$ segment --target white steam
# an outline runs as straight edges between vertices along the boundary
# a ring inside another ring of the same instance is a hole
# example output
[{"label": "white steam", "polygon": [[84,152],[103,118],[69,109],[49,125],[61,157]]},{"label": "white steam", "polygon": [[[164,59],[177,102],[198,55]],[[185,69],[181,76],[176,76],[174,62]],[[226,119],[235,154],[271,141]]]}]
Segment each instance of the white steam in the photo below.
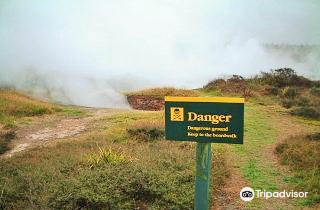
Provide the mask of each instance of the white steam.
[{"label": "white steam", "polygon": [[[320,80],[320,52],[318,44],[320,44],[320,4],[318,0],[284,0],[280,3],[276,0],[244,0],[240,1],[224,0],[204,0],[200,1],[182,0],[66,0],[1,0],[0,5],[0,86],[9,85],[62,103],[104,107],[127,107],[122,92],[145,87],[166,85],[184,87],[195,87],[204,85],[209,79],[223,75],[238,74],[249,76],[272,68],[291,67],[303,75]],[[305,50],[298,48],[291,50],[271,50],[266,48],[265,44],[311,45],[310,49]]]}]

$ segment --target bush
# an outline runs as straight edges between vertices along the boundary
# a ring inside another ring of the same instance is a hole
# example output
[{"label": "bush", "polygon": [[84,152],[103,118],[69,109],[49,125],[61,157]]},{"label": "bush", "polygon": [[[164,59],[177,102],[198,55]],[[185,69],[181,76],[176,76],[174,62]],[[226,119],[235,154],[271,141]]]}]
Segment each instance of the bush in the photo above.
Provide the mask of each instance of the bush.
[{"label": "bush", "polygon": [[139,128],[135,129],[128,129],[127,131],[131,137],[134,137],[139,140],[145,141],[156,140],[163,139],[165,135],[164,129],[154,128]]},{"label": "bush", "polygon": [[320,111],[317,109],[313,107],[300,107],[293,109],[291,112],[292,115],[295,115],[304,117],[312,119],[320,119]]},{"label": "bush", "polygon": [[55,209],[100,209],[111,210],[118,209],[127,210],[136,209],[143,204],[148,209],[174,209],[178,210],[187,209],[192,209],[193,193],[193,172],[184,170],[180,172],[176,171],[172,171],[169,173],[165,173],[155,170],[151,170],[139,164],[126,163],[124,164],[104,166],[93,170],[81,171],[78,176],[71,180],[67,180],[59,184],[58,188],[50,202],[50,206]]},{"label": "bush", "polygon": [[128,128],[127,129],[128,134],[132,137],[138,140],[145,141],[152,141],[162,139],[165,137],[164,125],[162,121],[142,120],[140,120],[136,122]]},{"label": "bush", "polygon": [[226,85],[226,81],[223,79],[215,79],[217,80],[213,80],[207,83],[203,88],[206,90],[213,90]]},{"label": "bush", "polygon": [[296,101],[297,105],[300,106],[309,106],[310,104],[310,100],[308,98],[301,96],[297,98]]},{"label": "bush", "polygon": [[12,139],[14,139],[16,135],[15,131],[11,130],[7,131],[0,131],[0,154],[2,154],[9,150],[9,145]]},{"label": "bush", "polygon": [[310,94],[316,96],[320,96],[320,87],[312,87],[310,90]]},{"label": "bush", "polygon": [[268,85],[265,87],[264,87],[263,91],[265,95],[272,95],[276,96],[280,94],[281,92],[280,88]]},{"label": "bush", "polygon": [[279,87],[279,88],[287,86],[289,86],[310,87],[312,83],[312,81],[302,76],[298,76],[294,70],[290,68],[280,68],[282,69],[271,70],[271,72],[262,72],[261,75],[261,82],[269,85]]},{"label": "bush", "polygon": [[218,79],[211,81],[203,87],[205,91],[217,90],[221,90],[222,92],[229,93],[234,93],[239,94],[243,97],[247,98],[252,96],[254,95],[253,90],[253,85],[250,86],[245,79],[245,78],[239,75],[231,75],[233,76],[226,80],[222,79]]},{"label": "bush", "polygon": [[231,75],[233,76],[226,81],[229,83],[240,83],[245,82],[245,81],[244,77],[243,77],[239,75]]},{"label": "bush", "polygon": [[295,88],[290,87],[286,87],[283,91],[283,96],[287,98],[294,99],[298,94],[297,89]]},{"label": "bush", "polygon": [[308,135],[307,134],[307,138],[312,141],[320,141],[320,133],[316,133]]},{"label": "bush", "polygon": [[295,101],[291,99],[282,99],[281,102],[283,107],[287,108],[288,109],[294,106],[295,105]]}]

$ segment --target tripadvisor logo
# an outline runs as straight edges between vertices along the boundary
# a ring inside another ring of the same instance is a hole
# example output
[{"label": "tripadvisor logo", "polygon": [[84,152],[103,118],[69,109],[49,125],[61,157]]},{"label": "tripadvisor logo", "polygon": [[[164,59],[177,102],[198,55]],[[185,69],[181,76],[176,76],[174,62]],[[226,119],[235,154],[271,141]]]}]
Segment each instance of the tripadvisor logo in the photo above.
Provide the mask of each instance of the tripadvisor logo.
[{"label": "tripadvisor logo", "polygon": [[254,191],[253,189],[249,187],[246,187],[242,189],[240,193],[240,196],[242,200],[247,201],[251,201],[254,197]]},{"label": "tripadvisor logo", "polygon": [[253,189],[249,187],[246,187],[242,189],[240,193],[240,198],[245,201],[251,201],[255,196],[256,193],[256,198],[263,198],[267,199],[272,198],[286,198],[284,197],[291,198],[306,198],[308,193],[309,192],[294,192],[293,190],[289,191],[275,192],[267,192],[265,189],[264,191],[260,190],[255,190],[256,192],[255,194]]}]

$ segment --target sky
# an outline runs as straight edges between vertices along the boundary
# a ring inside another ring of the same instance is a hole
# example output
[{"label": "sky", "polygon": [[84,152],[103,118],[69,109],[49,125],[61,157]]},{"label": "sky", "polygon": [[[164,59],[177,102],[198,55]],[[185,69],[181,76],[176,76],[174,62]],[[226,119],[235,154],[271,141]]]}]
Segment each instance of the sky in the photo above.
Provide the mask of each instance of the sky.
[{"label": "sky", "polygon": [[320,79],[320,50],[314,50],[303,56],[303,59],[297,60],[289,53],[271,53],[264,48],[265,44],[320,45],[320,2],[316,0],[201,0],[197,1],[185,0],[70,0],[0,0],[0,86],[12,86],[61,103],[103,107],[127,107],[122,92],[156,86],[173,86],[189,88],[200,87],[212,79],[234,74],[249,76],[275,68],[290,67],[308,77]]}]

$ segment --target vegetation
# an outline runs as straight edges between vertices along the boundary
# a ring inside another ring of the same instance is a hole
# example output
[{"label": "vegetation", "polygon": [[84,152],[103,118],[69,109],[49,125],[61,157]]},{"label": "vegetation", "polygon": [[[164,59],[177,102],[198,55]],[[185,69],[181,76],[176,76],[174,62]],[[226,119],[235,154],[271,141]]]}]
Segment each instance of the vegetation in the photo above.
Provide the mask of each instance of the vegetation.
[{"label": "vegetation", "polygon": [[51,104],[34,99],[25,95],[14,90],[6,89],[0,89],[0,155],[10,149],[10,142],[15,136],[15,132],[14,128],[16,123],[16,120],[22,117],[38,116],[46,114],[50,114],[60,109],[58,107]]},{"label": "vegetation", "polygon": [[[46,148],[37,148],[8,159],[2,159],[0,166],[0,207],[4,209],[128,209],[173,209],[180,210],[193,208],[195,163],[195,148],[193,143],[162,141],[152,141],[153,136],[148,136],[149,139],[143,142],[137,141],[137,136],[132,136],[128,133],[128,129],[148,129],[154,127],[160,128],[163,124],[163,114],[159,112],[144,113],[130,112],[107,116],[97,121],[90,132],[79,137],[62,142],[54,147]],[[224,155],[224,150],[215,151],[213,179],[215,190],[221,187],[228,170],[225,166]]]},{"label": "vegetation", "polygon": [[306,87],[310,87],[313,83],[312,81],[302,76],[298,76],[294,70],[289,68],[282,68],[280,69],[272,70],[269,72],[263,72],[262,71],[261,76],[258,76],[253,79],[260,81],[260,83],[270,85],[272,86],[281,88],[291,86]]},{"label": "vegetation", "polygon": [[90,167],[91,168],[96,167],[103,164],[107,163],[108,164],[119,164],[125,161],[125,157],[121,154],[119,154],[115,152],[110,148],[109,149],[98,147],[98,152],[95,152],[88,155],[88,163]]},{"label": "vegetation", "polygon": [[53,105],[42,101],[36,100],[23,94],[13,90],[7,89],[0,89],[0,123],[6,125],[4,126],[10,127],[14,126],[14,122],[17,118],[29,116],[36,116],[53,113],[55,111],[59,111],[59,107]]},{"label": "vegetation", "polygon": [[276,152],[279,156],[283,164],[286,164],[293,168],[295,173],[295,177],[291,180],[296,186],[297,190],[308,192],[310,196],[302,202],[305,204],[311,204],[315,203],[320,202],[320,164],[319,166],[320,158],[320,133],[316,133],[311,135],[303,136],[296,136],[288,139],[282,143],[278,144],[276,148]]},{"label": "vegetation", "polygon": [[198,96],[200,95],[197,91],[193,90],[182,89],[178,89],[171,87],[166,87],[164,88],[155,88],[147,89],[139,91],[127,93],[126,95],[129,96],[151,96],[159,98],[163,98],[166,96],[183,96],[181,97],[188,96]]},{"label": "vegetation", "polygon": [[[175,210],[193,209],[195,164],[195,144],[187,142],[173,142],[164,140],[164,111],[148,112],[128,111],[119,113],[109,113],[95,120],[85,133],[75,137],[70,137],[50,147],[38,147],[19,153],[11,158],[0,158],[0,209],[123,209],[159,210],[166,209]],[[294,172],[294,176],[286,174],[272,157],[274,146],[284,133],[300,132],[297,128],[314,130],[318,129],[319,97],[317,93],[317,83],[295,75],[294,71],[283,69],[248,79],[235,75],[228,79],[220,79],[210,82],[200,91],[169,88],[156,88],[127,94],[162,97],[166,95],[177,96],[245,96],[248,100],[245,109],[245,136],[244,145],[214,145],[212,174],[214,201],[231,196],[223,191],[227,178],[234,176],[237,182],[243,180],[245,184],[255,189],[274,191],[295,187],[309,192],[310,197],[299,204],[310,205],[320,202],[319,190],[320,186],[319,152],[320,133],[312,133],[287,139],[277,145],[276,150],[281,162],[288,165]],[[10,90],[0,90],[0,115],[4,116],[1,124],[8,127],[10,120],[15,121],[25,116],[38,116],[44,114],[53,114],[79,118],[84,117],[84,112],[75,108],[57,106],[38,101]],[[274,202],[255,199],[244,204],[237,200],[233,201],[232,208],[236,209],[240,206],[246,209],[293,209],[297,207],[294,201]],[[15,133],[11,129],[0,129],[0,149],[6,150]],[[314,119],[310,120],[299,121],[301,117]],[[305,122],[313,122],[313,127]],[[289,113],[300,117],[291,117]],[[240,199],[236,191],[236,198]]]},{"label": "vegetation", "polygon": [[72,116],[80,116],[84,115],[84,112],[76,108],[70,107],[64,107],[52,104],[27,96],[24,94],[12,89],[0,88],[0,155],[10,149],[10,144],[11,140],[15,138],[15,132],[17,121],[21,120],[22,118],[27,117],[42,116],[42,115],[58,113],[61,115]]},{"label": "vegetation", "polygon": [[162,139],[164,139],[165,136],[164,125],[163,121],[158,120],[154,121],[146,120],[138,120],[131,126],[127,129],[127,131],[130,136],[130,137],[134,138],[138,140],[145,141],[152,141]]},{"label": "vegetation", "polygon": [[287,109],[290,114],[318,120],[319,119],[320,113],[319,107],[320,107],[319,81],[313,81],[301,76],[297,75],[293,69],[287,68],[283,68],[281,69],[272,70],[269,72],[263,72],[259,75],[249,78],[245,78],[238,75],[234,75],[228,79],[219,79],[213,80],[203,87],[204,92],[207,95],[213,92],[224,93],[221,95],[230,95],[241,96],[247,98],[256,98],[262,100],[268,96],[273,97],[274,102],[278,101],[283,107]]},{"label": "vegetation", "polygon": [[290,113],[294,115],[300,116],[313,119],[316,119],[320,120],[320,108],[318,107],[319,108],[311,107],[299,107],[292,109]]},{"label": "vegetation", "polygon": [[315,86],[310,89],[310,94],[316,96],[320,97],[320,87],[317,87]]},{"label": "vegetation", "polygon": [[233,76],[226,80],[222,79],[219,79],[211,81],[203,87],[204,91],[207,93],[211,91],[218,90],[225,93],[229,95],[232,94],[239,95],[247,98],[253,96],[253,86],[247,82],[247,81],[244,77],[237,75],[233,75]]},{"label": "vegetation", "polygon": [[14,130],[0,130],[0,155],[4,153],[11,148],[9,146],[11,140],[16,136],[14,135],[16,135]]}]

